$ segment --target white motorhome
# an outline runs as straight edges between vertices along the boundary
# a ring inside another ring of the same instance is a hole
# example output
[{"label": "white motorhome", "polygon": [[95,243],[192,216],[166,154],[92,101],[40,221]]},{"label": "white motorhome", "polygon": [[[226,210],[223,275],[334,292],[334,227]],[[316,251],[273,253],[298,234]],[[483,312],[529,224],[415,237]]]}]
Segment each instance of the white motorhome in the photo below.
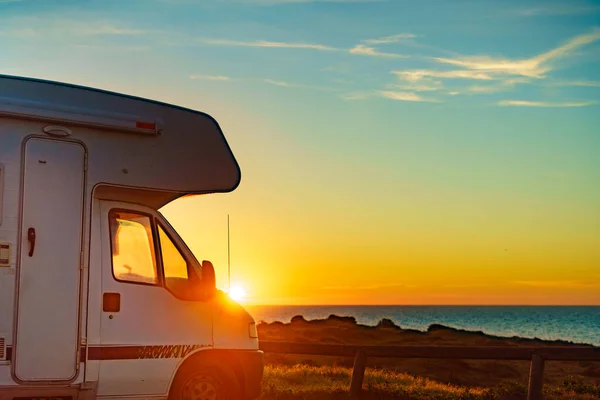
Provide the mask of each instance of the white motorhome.
[{"label": "white motorhome", "polygon": [[259,395],[263,369],[263,355],[259,348],[255,322],[249,313],[216,288],[213,265],[207,261],[199,262],[158,209],[181,196],[233,191],[240,182],[240,169],[217,122],[206,114],[176,106],[95,89],[49,81],[0,75],[0,399],[83,399],[108,398],[189,400],[254,398]]}]

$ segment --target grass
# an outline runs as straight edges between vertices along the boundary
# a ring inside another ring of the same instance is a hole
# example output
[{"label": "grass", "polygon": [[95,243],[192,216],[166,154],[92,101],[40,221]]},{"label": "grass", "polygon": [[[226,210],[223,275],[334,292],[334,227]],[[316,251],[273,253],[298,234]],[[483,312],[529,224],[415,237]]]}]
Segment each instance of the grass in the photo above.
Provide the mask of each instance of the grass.
[{"label": "grass", "polygon": [[[467,387],[440,383],[430,379],[382,369],[367,369],[361,399],[434,400],[516,400],[525,399],[527,390],[524,385],[513,383],[505,383],[489,388]],[[291,366],[271,365],[265,367],[261,400],[302,400],[347,399],[352,369],[336,366],[319,366],[297,365]],[[573,400],[597,400],[600,395],[600,384],[589,384],[578,378],[567,377],[557,386],[544,386],[544,398],[548,400],[568,399]]]}]

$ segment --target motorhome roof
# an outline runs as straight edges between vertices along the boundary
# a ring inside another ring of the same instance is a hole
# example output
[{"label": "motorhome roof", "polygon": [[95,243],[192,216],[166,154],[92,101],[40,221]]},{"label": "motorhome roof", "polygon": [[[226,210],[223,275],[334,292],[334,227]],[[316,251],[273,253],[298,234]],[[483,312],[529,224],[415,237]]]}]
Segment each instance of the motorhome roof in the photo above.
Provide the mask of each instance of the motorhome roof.
[{"label": "motorhome roof", "polygon": [[[209,114],[196,110],[168,103],[150,99],[121,93],[98,88],[57,81],[48,80],[39,78],[26,77],[2,74],[0,74],[0,79],[7,79],[30,82],[41,83],[57,86],[84,90],[94,92],[116,96],[159,105],[174,108],[188,112],[199,114],[209,118],[213,118]],[[0,90],[2,90],[1,85]]]},{"label": "motorhome roof", "polygon": [[40,122],[38,134],[49,133],[53,125],[65,126],[70,133],[69,138],[82,141],[89,150],[88,180],[90,184],[164,192],[161,198],[170,199],[184,195],[233,191],[241,180],[241,171],[220,127],[215,119],[206,113],[158,101],[82,86],[33,78],[0,75],[0,116],[4,121],[27,120]]}]

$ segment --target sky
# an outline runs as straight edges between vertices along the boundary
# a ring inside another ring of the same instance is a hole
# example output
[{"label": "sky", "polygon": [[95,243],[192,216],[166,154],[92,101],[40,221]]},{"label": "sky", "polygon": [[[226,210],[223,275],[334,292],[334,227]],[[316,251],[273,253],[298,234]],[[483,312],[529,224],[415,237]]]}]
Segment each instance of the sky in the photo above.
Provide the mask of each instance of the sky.
[{"label": "sky", "polygon": [[0,0],[0,73],[63,81],[145,97],[207,112],[217,119],[240,165],[243,179],[235,192],[181,199],[161,209],[197,257],[214,262],[219,288],[227,289],[227,219],[230,215],[231,284],[245,290],[248,304],[600,304],[600,2],[584,1],[302,0],[55,0]]}]

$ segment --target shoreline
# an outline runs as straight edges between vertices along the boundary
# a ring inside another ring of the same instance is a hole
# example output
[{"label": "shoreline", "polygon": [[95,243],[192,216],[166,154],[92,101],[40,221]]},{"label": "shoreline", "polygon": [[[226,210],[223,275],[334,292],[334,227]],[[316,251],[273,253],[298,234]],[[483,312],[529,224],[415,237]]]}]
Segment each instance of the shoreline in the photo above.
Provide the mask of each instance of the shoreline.
[{"label": "shoreline", "polygon": [[580,342],[564,339],[545,339],[537,337],[530,337],[514,335],[512,336],[505,336],[489,333],[482,330],[472,330],[446,325],[439,323],[433,323],[428,326],[426,330],[422,330],[411,328],[404,328],[396,324],[391,318],[383,318],[375,325],[362,324],[357,322],[356,317],[352,316],[341,316],[334,314],[330,314],[327,318],[321,318],[307,319],[302,315],[296,315],[292,317],[289,322],[284,322],[276,320],[271,322],[262,321],[257,321],[257,326],[263,325],[270,326],[280,325],[284,326],[288,326],[294,323],[302,322],[308,324],[323,324],[329,321],[337,321],[351,323],[361,329],[375,329],[385,327],[404,332],[425,335],[433,331],[441,331],[454,332],[460,334],[477,335],[491,339],[504,341],[531,342],[542,344],[558,345],[599,348],[600,346],[590,343]]}]

